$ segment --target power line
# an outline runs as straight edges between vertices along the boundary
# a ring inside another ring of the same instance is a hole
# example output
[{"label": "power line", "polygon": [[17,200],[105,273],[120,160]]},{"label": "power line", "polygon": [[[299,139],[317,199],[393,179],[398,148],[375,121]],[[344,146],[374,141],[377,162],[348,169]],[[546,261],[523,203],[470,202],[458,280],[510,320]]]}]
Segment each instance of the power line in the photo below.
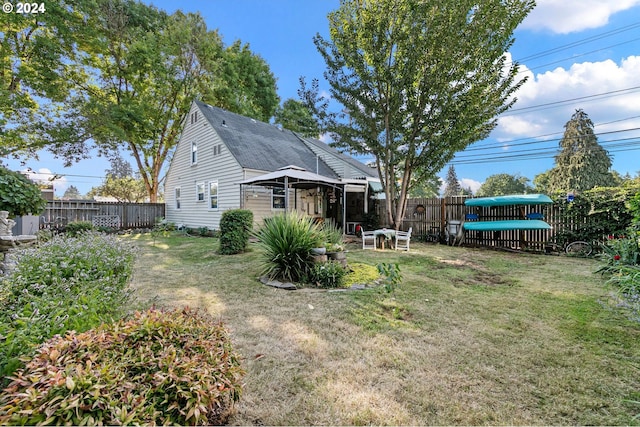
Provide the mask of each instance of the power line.
[{"label": "power line", "polygon": [[[464,154],[456,155],[456,159],[460,160],[473,159],[487,159],[500,158],[512,156],[518,156],[513,153],[532,153],[539,154],[543,150],[547,149],[548,150],[552,149],[556,152],[560,151],[558,147],[549,148],[545,147],[543,148],[539,148],[519,150],[510,150],[506,156],[499,156],[500,152],[494,153],[488,153],[479,155],[475,154]],[[611,144],[617,142],[626,145],[634,145],[639,143],[640,139],[637,137],[632,137],[630,138],[622,138],[603,141],[599,142],[599,145],[608,150],[611,147],[616,147],[621,144]]]},{"label": "power line", "polygon": [[[613,96],[618,96],[622,94],[634,93],[635,92],[640,91],[640,86],[637,86],[628,88],[610,91],[574,98],[558,101],[541,104],[509,110],[509,113],[517,112],[529,111],[533,111],[538,109],[542,109],[551,106],[556,106],[562,104],[594,98],[605,98]],[[512,114],[507,114],[503,116],[506,117],[510,116]],[[623,92],[629,92],[627,93],[621,93]]]},{"label": "power line", "polygon": [[552,65],[588,55],[606,50],[626,44],[640,40],[640,38],[633,39],[622,42],[612,45],[606,46],[602,48],[595,50],[575,55],[544,64],[533,67],[526,67],[526,69],[519,71],[518,74],[524,74],[530,71],[532,71],[547,67]]},{"label": "power line", "polygon": [[[544,142],[548,140],[539,141],[540,138],[546,138],[557,135],[560,135],[564,133],[564,131],[554,132],[535,136],[518,138],[506,141],[489,141],[487,140],[479,141],[475,144],[484,144],[483,147],[493,145],[501,147],[506,144],[513,145],[521,145],[517,142],[524,141],[537,140],[534,142]],[[640,118],[640,115],[615,120],[594,124],[594,128],[610,124],[617,123],[629,120]],[[602,132],[597,134],[601,135],[606,133]]]},{"label": "power line", "polygon": [[[533,150],[522,150],[502,155],[499,153],[476,156],[470,156],[463,158],[457,156],[450,162],[454,164],[472,164],[501,162],[505,161],[528,160],[548,158],[553,158],[559,152],[559,148],[552,147]],[[627,138],[605,141],[601,144],[609,153],[613,153],[625,151],[633,151],[640,150],[640,138]]]},{"label": "power line", "polygon": [[605,38],[640,27],[640,22],[636,22],[631,24],[592,36],[550,49],[529,55],[525,57],[519,58],[511,62],[522,62],[548,56],[555,53],[595,41]]},{"label": "power line", "polygon": [[[562,138],[556,138],[541,140],[539,140],[543,136],[531,137],[521,139],[516,141],[525,141],[513,143],[513,141],[496,142],[492,142],[491,145],[486,145],[479,147],[473,147],[465,149],[464,152],[475,151],[482,151],[499,149],[503,149],[506,145],[510,147],[549,143],[550,142],[558,141]],[[613,131],[600,132],[593,134],[597,137],[605,135],[609,135],[619,133],[640,130],[640,126],[635,128],[622,129]],[[562,132],[556,132],[556,133],[544,135],[544,136],[557,135],[564,133]],[[537,140],[532,140],[533,139],[539,139]]]}]

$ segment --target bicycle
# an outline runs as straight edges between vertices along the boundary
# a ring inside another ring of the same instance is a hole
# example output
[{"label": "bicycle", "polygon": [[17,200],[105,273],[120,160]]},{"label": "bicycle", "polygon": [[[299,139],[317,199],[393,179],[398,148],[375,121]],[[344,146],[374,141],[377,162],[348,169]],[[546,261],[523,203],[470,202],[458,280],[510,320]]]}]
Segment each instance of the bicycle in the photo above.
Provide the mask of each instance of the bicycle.
[{"label": "bicycle", "polygon": [[435,227],[431,227],[430,232],[422,236],[422,240],[425,242],[432,243],[442,243],[444,239],[443,238],[440,228],[433,226]]},{"label": "bicycle", "polygon": [[586,257],[590,255],[593,251],[592,245],[588,242],[579,240],[575,240],[564,244],[560,244],[553,242],[547,242],[544,247],[545,254],[551,254],[554,252],[558,254],[564,253],[567,255],[581,257]]},{"label": "bicycle", "polygon": [[586,257],[590,256],[593,252],[593,247],[591,243],[584,241],[577,240],[569,243],[564,247],[564,250],[567,255],[573,256]]},{"label": "bicycle", "polygon": [[[595,239],[590,242],[582,240],[574,240],[570,241],[563,246],[563,250],[566,254],[571,256],[586,257],[591,256],[598,249],[602,247],[609,240],[624,237],[616,234],[610,234],[608,235],[604,235],[599,239]],[[553,243],[551,245],[557,246],[557,244]]]}]

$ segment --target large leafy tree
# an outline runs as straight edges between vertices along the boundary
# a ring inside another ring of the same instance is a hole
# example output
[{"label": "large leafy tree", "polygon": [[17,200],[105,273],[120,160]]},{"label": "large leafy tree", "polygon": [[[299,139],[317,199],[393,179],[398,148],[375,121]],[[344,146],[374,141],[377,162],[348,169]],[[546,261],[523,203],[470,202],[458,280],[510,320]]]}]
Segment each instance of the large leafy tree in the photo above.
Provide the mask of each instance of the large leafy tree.
[{"label": "large leafy tree", "polygon": [[516,194],[523,194],[531,191],[533,188],[528,185],[529,179],[525,177],[503,173],[489,176],[476,192],[476,196],[481,197],[486,197]]},{"label": "large leafy tree", "polygon": [[[77,75],[67,79],[70,89],[60,96],[60,104],[55,115],[49,113],[32,127],[38,138],[38,147],[46,146],[70,164],[88,155],[91,148],[97,147],[100,153],[108,155],[123,147],[132,155],[151,201],[155,201],[161,184],[163,167],[178,140],[182,119],[186,114],[193,99],[199,98],[209,103],[263,120],[270,119],[278,104],[275,80],[266,63],[239,42],[225,49],[217,32],[209,30],[200,14],[185,14],[179,11],[170,16],[154,7],[132,0],[82,0],[91,3],[92,8],[76,8],[81,1],[67,3],[65,9],[81,19],[85,36],[80,43],[71,43],[73,55],[53,58],[53,67],[76,70]],[[56,32],[57,23],[51,23],[51,31]]]},{"label": "large leafy tree", "polygon": [[598,186],[606,187],[614,185],[616,181],[610,170],[612,164],[610,155],[598,142],[594,130],[594,124],[582,109],[577,109],[565,126],[565,131],[559,143],[560,151],[555,158],[555,166],[548,172],[547,183],[547,190],[551,192],[582,192]]},{"label": "large leafy tree", "polygon": [[318,35],[313,39],[327,66],[326,77],[331,87],[331,95],[344,106],[347,117],[331,124],[336,145],[363,154],[374,154],[387,199],[387,221],[398,227],[403,217],[410,184],[434,175],[460,150],[475,141],[485,138],[496,125],[496,116],[510,108],[515,101],[512,95],[525,80],[518,80],[516,63],[507,63],[505,53],[513,42],[512,33],[534,5],[533,0],[437,0],[343,0],[337,10],[329,14],[330,41]]},{"label": "large leafy tree", "polygon": [[54,2],[45,2],[46,9],[37,14],[26,15],[15,13],[3,13],[0,22],[0,156],[33,154],[45,145],[47,141],[38,137],[38,126],[45,122],[55,120],[61,102],[68,97],[75,84],[84,82],[86,77],[82,69],[72,66],[77,58],[79,48],[84,47],[90,31],[85,23],[85,12],[92,10],[89,0],[61,0]]},{"label": "large leafy tree", "polygon": [[443,183],[441,179],[435,175],[429,179],[425,179],[420,182],[414,183],[412,184],[409,196],[412,198],[433,198],[439,196],[440,188]]},{"label": "large leafy tree", "polygon": [[237,41],[223,51],[219,59],[219,64],[214,64],[219,71],[213,75],[213,91],[203,87],[205,101],[213,105],[266,122],[273,116],[279,103],[279,98],[277,94],[276,80],[267,63],[259,56],[251,52],[249,45]]},{"label": "large leafy tree", "polygon": [[320,134],[320,128],[318,124],[307,107],[302,101],[290,98],[286,100],[276,111],[274,119],[275,123],[281,125],[287,129],[298,133],[306,137],[318,138]]},{"label": "large leafy tree", "polygon": [[86,102],[80,104],[82,116],[86,118],[86,134],[92,136],[102,150],[107,151],[117,150],[123,145],[132,155],[151,201],[156,202],[159,190],[163,165],[177,142],[181,127],[181,119],[186,113],[194,97],[202,93],[202,89],[211,83],[214,69],[223,48],[218,33],[208,31],[201,15],[177,12],[170,16],[152,7],[128,1],[112,1],[102,4],[101,15],[102,31],[88,58],[88,64],[95,72],[98,84],[85,92]]}]

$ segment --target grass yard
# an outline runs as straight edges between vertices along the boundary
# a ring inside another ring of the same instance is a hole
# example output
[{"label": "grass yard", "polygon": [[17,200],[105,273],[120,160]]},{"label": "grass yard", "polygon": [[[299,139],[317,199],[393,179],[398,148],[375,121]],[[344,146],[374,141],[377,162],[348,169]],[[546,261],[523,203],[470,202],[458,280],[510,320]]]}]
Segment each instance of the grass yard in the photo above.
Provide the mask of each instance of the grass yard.
[{"label": "grass yard", "polygon": [[216,254],[218,239],[179,237],[158,238],[154,246],[149,235],[136,235],[130,239],[143,248],[137,262],[132,285],[141,304],[147,305],[199,307],[226,321],[237,350],[244,356],[246,386],[233,423],[241,425],[371,425],[499,425],[626,425],[639,423],[640,403],[640,324],[629,321],[625,312],[609,306],[609,298],[593,260],[500,252],[415,243],[410,253],[364,251],[352,246],[347,260],[375,265],[382,262],[399,262],[404,280],[393,297],[378,290],[336,292],[308,289],[287,292],[259,284],[260,260],[257,248],[243,255],[223,256]]}]

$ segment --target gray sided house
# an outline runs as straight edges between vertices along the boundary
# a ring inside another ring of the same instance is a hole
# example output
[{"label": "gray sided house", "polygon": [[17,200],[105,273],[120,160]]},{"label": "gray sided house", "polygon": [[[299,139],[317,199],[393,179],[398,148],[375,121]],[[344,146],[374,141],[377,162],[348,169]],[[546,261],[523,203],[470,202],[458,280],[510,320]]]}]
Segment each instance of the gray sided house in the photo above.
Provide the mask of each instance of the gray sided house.
[{"label": "gray sided house", "polygon": [[166,220],[192,228],[205,227],[218,230],[221,216],[225,210],[241,208],[252,210],[256,224],[260,224],[267,218],[288,211],[297,211],[323,220],[331,220],[351,233],[367,212],[373,208],[375,190],[380,188],[376,170],[337,151],[321,141],[302,137],[294,132],[230,112],[195,100],[185,118],[181,136],[168,169],[165,185]]}]

